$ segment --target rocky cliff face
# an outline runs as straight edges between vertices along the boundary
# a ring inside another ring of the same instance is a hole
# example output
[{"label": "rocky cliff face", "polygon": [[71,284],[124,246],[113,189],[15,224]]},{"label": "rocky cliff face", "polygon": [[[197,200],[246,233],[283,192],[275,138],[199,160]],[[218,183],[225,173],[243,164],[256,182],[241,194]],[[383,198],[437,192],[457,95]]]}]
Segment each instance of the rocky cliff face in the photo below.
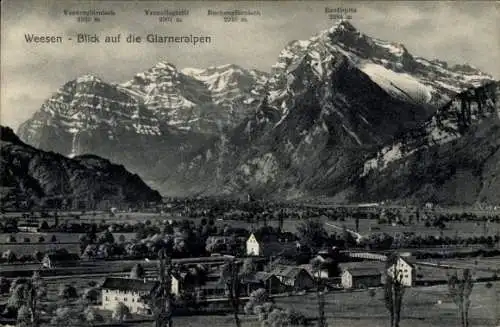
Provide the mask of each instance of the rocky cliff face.
[{"label": "rocky cliff face", "polygon": [[133,172],[141,173],[152,185],[167,178],[173,172],[170,168],[179,165],[188,153],[196,150],[206,141],[241,122],[250,112],[254,111],[262,96],[262,87],[266,75],[257,71],[249,71],[234,65],[210,68],[205,70],[185,69],[184,73],[168,62],[160,62],[149,70],[138,74],[131,80],[122,84],[110,84],[93,75],[85,75],[65,84],[44,103],[34,116],[19,127],[18,133],[23,141],[38,148],[63,154],[71,157],[89,153],[98,155],[124,165]]},{"label": "rocky cliff face", "polygon": [[179,71],[172,63],[162,61],[147,71],[135,75],[133,79],[118,86],[123,90],[143,103],[148,110],[159,120],[171,126],[184,130],[189,130],[207,134],[216,134],[224,129],[231,128],[240,122],[248,113],[250,109],[255,108],[254,102],[262,97],[261,90],[266,77],[264,73],[256,71],[250,71],[235,65],[227,65],[205,69],[186,68]]},{"label": "rocky cliff face", "polygon": [[[329,195],[341,200],[362,199],[356,196],[361,191],[357,186],[369,159],[410,131],[421,130],[422,124],[433,136],[437,131],[431,132],[438,120],[440,125],[448,125],[447,107],[455,105],[457,97],[464,97],[456,91],[469,87],[478,95],[482,108],[467,110],[474,116],[486,114],[487,88],[474,88],[473,85],[482,85],[493,79],[475,69],[447,69],[445,63],[412,57],[403,45],[371,38],[355,30],[349,23],[342,22],[306,41],[293,41],[281,52],[266,89],[267,95],[261,103],[257,112],[234,130],[218,140],[213,146],[200,152],[188,163],[180,167],[178,174],[185,181],[206,181],[208,186],[202,191],[231,194],[238,192],[249,192],[265,196],[294,197],[306,195]],[[415,141],[430,143],[421,132]],[[366,198],[370,198],[368,192],[362,192]],[[193,183],[193,191],[198,188]],[[216,172],[214,180],[212,172]]]},{"label": "rocky cliff face", "polygon": [[372,158],[365,162],[364,169],[358,184],[357,198],[368,198],[373,200],[388,199],[406,199],[419,202],[426,201],[454,204],[481,202],[497,204],[500,199],[500,180],[497,175],[500,171],[500,83],[495,82],[476,88],[472,88],[458,94],[420,127],[405,133],[394,142],[384,147]]},{"label": "rocky cliff face", "polygon": [[159,193],[149,188],[137,175],[129,173],[123,166],[116,165],[102,158],[92,155],[77,156],[71,159],[55,153],[42,151],[23,143],[10,128],[1,126],[1,165],[0,170],[2,192],[0,201],[3,208],[10,207],[19,208],[24,206],[37,205],[58,206],[64,200],[71,206],[83,203],[88,206],[108,206],[121,204],[134,206],[147,202],[158,202],[162,200]]}]

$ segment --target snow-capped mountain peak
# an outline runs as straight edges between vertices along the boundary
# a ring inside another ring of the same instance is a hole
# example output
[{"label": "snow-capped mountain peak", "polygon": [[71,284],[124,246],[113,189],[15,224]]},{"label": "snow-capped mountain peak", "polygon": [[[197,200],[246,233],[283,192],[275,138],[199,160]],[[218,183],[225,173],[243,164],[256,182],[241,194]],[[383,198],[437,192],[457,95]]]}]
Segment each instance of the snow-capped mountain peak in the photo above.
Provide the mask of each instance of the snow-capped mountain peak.
[{"label": "snow-capped mountain peak", "polygon": [[357,32],[357,30],[348,20],[342,19],[344,20],[339,20],[335,23],[327,30],[329,34],[340,33],[344,33],[346,32],[353,33]]},{"label": "snow-capped mountain peak", "polygon": [[[418,57],[414,57],[402,43],[395,41],[388,41],[368,36],[360,32],[348,20],[342,20],[337,22],[331,27],[306,40],[296,40],[289,43],[280,53],[272,71],[274,75],[270,80],[272,99],[281,99],[285,91],[296,88],[298,80],[304,81],[305,67],[320,80],[330,75],[336,64],[342,57],[347,58],[350,63],[368,75],[371,79],[392,96],[405,101],[410,101],[421,104],[427,104],[436,108],[447,102],[456,94],[470,87],[477,87],[494,79],[490,76],[469,65],[456,65],[450,68],[445,62],[428,60]],[[298,66],[302,67],[300,71],[296,71]]]}]

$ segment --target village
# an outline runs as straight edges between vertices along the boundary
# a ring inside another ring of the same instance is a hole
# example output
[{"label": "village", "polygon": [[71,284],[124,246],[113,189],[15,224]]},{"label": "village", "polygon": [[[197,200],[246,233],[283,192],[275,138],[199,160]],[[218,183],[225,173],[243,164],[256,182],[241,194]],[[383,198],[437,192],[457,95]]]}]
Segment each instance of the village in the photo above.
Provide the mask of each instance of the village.
[{"label": "village", "polygon": [[[261,203],[226,204],[194,201],[190,203],[170,203],[153,212],[143,213],[113,208],[107,212],[28,213],[17,219],[6,213],[2,225],[6,238],[2,246],[0,320],[13,325],[22,318],[24,300],[21,290],[36,279],[46,285],[47,294],[39,300],[41,321],[52,327],[58,320],[76,319],[71,325],[118,323],[134,326],[159,319],[158,301],[169,303],[169,319],[182,319],[189,316],[211,316],[233,314],[239,324],[241,319],[251,324],[267,323],[279,316],[283,323],[275,326],[318,324],[325,327],[325,297],[365,295],[370,300],[382,296],[395,281],[401,294],[436,287],[448,286],[455,275],[460,284],[469,276],[469,283],[482,283],[497,290],[500,257],[499,240],[495,226],[498,216],[483,217],[447,215],[434,208],[394,208],[382,209],[377,207],[331,208],[280,205]],[[287,299],[311,297],[318,303],[312,311],[295,310],[286,303]],[[450,226],[474,221],[475,230],[460,234]],[[448,290],[436,297],[434,305],[452,302]],[[404,228],[428,229],[427,235],[406,232]],[[495,312],[498,304],[496,300],[484,307]],[[490,228],[484,229],[485,218]]]}]

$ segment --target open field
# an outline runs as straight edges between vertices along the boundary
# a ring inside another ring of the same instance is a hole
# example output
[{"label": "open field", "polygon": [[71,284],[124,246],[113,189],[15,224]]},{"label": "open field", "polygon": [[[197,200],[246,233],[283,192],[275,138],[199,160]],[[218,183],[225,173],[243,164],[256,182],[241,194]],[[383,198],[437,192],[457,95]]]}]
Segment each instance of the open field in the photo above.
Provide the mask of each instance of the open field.
[{"label": "open field", "polygon": [[491,275],[495,272],[500,276],[500,257],[495,257],[463,258],[437,259],[429,259],[424,261],[431,263],[446,266],[451,266],[458,267],[462,269],[468,268],[474,271],[480,271],[491,272],[490,275]]},{"label": "open field", "polygon": [[[412,232],[418,235],[425,235],[440,236],[441,233],[438,227],[426,227],[424,222],[416,223],[409,225],[398,225],[394,226],[387,224],[378,224],[376,220],[372,220],[362,219],[359,224],[359,233],[363,235],[373,232],[384,232],[394,236],[395,234],[407,232],[411,233]],[[483,224],[470,221],[458,222],[460,221],[452,221],[450,222],[446,222],[446,227],[443,231],[443,236],[453,237],[490,236],[496,236],[500,231],[500,223],[496,222],[490,222],[486,223],[486,229]],[[348,229],[355,230],[355,219],[347,219],[344,221],[328,221],[327,224],[335,225],[338,228],[330,227],[329,231],[337,231],[344,226]]]},{"label": "open field", "polygon": [[[139,212],[120,212],[115,215],[112,215],[108,212],[87,212],[83,213],[80,211],[58,211],[59,224],[67,222],[98,223],[102,222],[103,220],[107,223],[130,223],[143,222],[147,220],[154,221],[168,219],[165,214],[161,216],[159,213]],[[22,220],[25,219],[22,217],[24,213],[20,212],[9,212],[2,214],[2,218],[18,218]],[[50,217],[42,218],[39,213],[35,212],[35,219],[41,222],[45,220],[51,225],[53,224],[54,220],[52,211],[50,211]],[[74,218],[78,215],[78,219]]]},{"label": "open field", "polygon": [[[304,206],[314,208],[373,208],[400,209],[405,209],[415,210],[419,208],[427,212],[427,209],[422,209],[422,205],[415,205],[389,204],[383,205],[365,204],[340,204],[334,199],[326,197],[315,197],[305,201],[300,201]],[[454,214],[460,214],[465,213],[488,217],[500,215],[500,206],[469,206],[443,206],[437,205],[429,211],[439,214],[443,213]],[[298,200],[293,200],[292,203],[297,204]]]},{"label": "open field", "polygon": [[71,243],[57,242],[53,243],[47,242],[45,243],[0,243],[0,252],[4,252],[8,250],[13,251],[16,256],[29,255],[33,255],[36,251],[45,252],[58,249],[65,249],[72,253],[79,253],[79,243]]},{"label": "open field", "polygon": [[[389,323],[389,316],[384,303],[382,289],[377,289],[375,296],[372,298],[367,291],[332,293],[326,295],[326,313],[329,326],[363,327],[386,327]],[[447,285],[429,287],[418,287],[407,290],[404,297],[403,304],[401,326],[414,327],[431,327],[458,326],[456,306],[447,298]],[[500,311],[498,300],[495,304],[495,294],[500,299],[500,282],[496,282],[493,287],[489,289],[485,287],[485,283],[476,283],[471,299],[472,303],[470,313],[470,326],[479,327],[494,326],[495,310]],[[309,294],[304,297],[290,297],[276,299],[276,303],[284,307],[292,308],[309,316],[317,314],[317,304],[315,294]],[[443,301],[440,305],[438,301]]]},{"label": "open field", "polygon": [[[31,241],[31,243],[39,243],[38,241],[39,237],[43,237],[46,240],[42,243],[50,243],[51,236],[55,236],[58,243],[59,242],[64,243],[79,242],[80,236],[86,234],[82,233],[76,233],[54,232],[33,232],[35,233],[27,232],[19,232],[15,233],[0,233],[0,243],[8,243],[8,240],[11,235],[15,236],[18,243],[23,242],[24,238],[29,238]],[[124,236],[126,241],[133,239],[135,237],[135,233],[125,233],[115,232],[117,233],[112,233],[116,242],[118,239],[122,234]]]},{"label": "open field", "polygon": [[[44,252],[56,249],[64,248],[72,253],[80,253],[79,242],[80,237],[84,233],[64,233],[60,232],[50,233],[37,233],[19,232],[17,233],[0,233],[0,254],[8,250],[12,250],[17,256],[24,255],[31,255],[36,251]],[[124,235],[126,241],[134,238],[136,233],[113,233],[116,242],[121,235]],[[9,243],[8,240],[11,235],[15,236],[17,243]],[[25,238],[29,238],[31,242],[27,244],[23,242]],[[56,242],[51,242],[52,235],[56,237]],[[39,237],[44,237],[44,242],[38,242]]]}]

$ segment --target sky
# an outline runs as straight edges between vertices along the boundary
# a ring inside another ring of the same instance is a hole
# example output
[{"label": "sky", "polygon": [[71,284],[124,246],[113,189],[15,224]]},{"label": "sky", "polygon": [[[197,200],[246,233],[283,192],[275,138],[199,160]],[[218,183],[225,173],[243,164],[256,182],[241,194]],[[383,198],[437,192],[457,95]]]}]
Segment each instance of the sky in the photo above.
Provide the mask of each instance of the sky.
[{"label": "sky", "polygon": [[[66,82],[90,72],[109,82],[125,82],[137,73],[148,69],[160,61],[169,61],[180,69],[187,67],[202,68],[227,64],[236,64],[248,68],[270,71],[283,47],[292,40],[308,38],[334,24],[325,12],[325,8],[353,8],[351,23],[362,33],[382,39],[403,43],[412,55],[443,60],[453,64],[469,63],[500,80],[500,2],[488,1],[455,2],[351,1],[222,1],[121,1],[3,0],[1,11],[1,84],[0,123],[15,128],[33,115],[47,98]],[[123,38],[131,33],[144,37],[150,33],[173,35],[203,35],[212,37],[212,42],[205,44],[128,44]],[[100,22],[80,24],[75,16],[65,16],[64,10],[90,10],[113,10],[117,15],[102,17]],[[207,16],[207,10],[259,10],[261,16],[247,16],[247,22],[226,23],[221,16]],[[102,36],[121,34],[121,42],[114,44],[93,44],[79,44],[74,41],[77,33],[97,33]],[[157,10],[189,9],[189,15],[182,17],[183,21],[177,23],[159,22],[158,17],[145,15],[144,9]],[[64,36],[62,44],[35,44],[26,42],[25,34]]]}]

